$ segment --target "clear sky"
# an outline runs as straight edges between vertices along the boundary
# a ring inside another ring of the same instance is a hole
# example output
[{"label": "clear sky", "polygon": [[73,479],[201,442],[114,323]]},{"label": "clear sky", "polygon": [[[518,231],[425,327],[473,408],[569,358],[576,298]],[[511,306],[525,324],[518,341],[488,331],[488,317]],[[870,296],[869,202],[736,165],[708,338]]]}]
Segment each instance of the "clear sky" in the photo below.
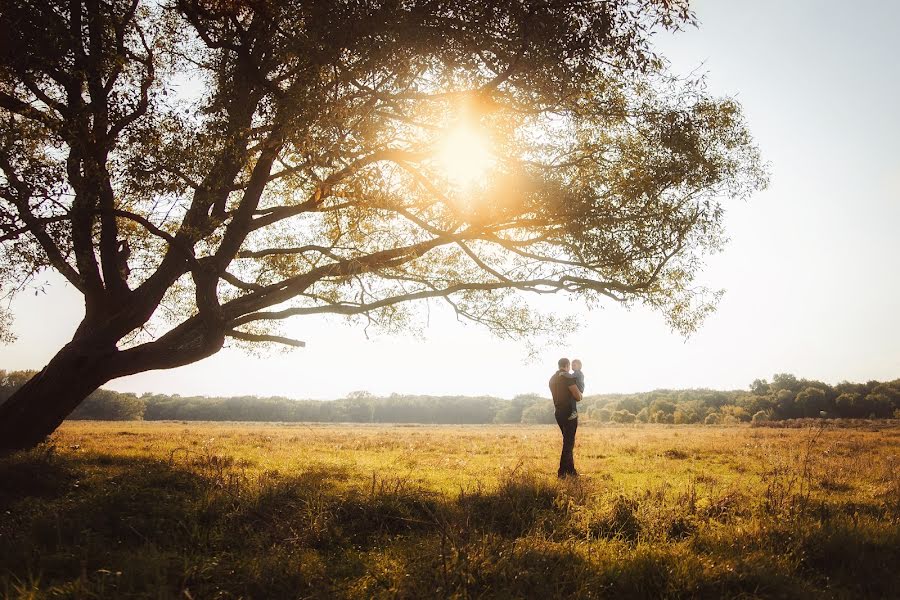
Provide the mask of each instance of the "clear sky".
[{"label": "clear sky", "polygon": [[[702,26],[675,36],[658,35],[658,47],[671,59],[675,72],[706,71],[711,92],[738,97],[772,173],[771,186],[747,202],[730,202],[726,224],[731,240],[724,252],[710,259],[702,283],[727,290],[717,312],[688,341],[668,330],[661,316],[642,309],[625,310],[613,305],[580,315],[581,329],[560,347],[544,347],[532,363],[518,344],[498,341],[476,326],[460,324],[436,304],[423,337],[364,336],[363,331],[337,320],[301,318],[291,324],[291,333],[308,343],[305,349],[256,358],[230,348],[205,361],[181,369],[143,374],[111,382],[107,387],[124,391],[220,395],[282,395],[301,398],[336,398],[351,391],[512,396],[520,393],[543,392],[560,354],[584,359],[588,393],[642,391],[665,387],[746,388],[753,379],[784,371],[829,382],[900,378],[900,112],[896,107],[900,92],[900,2],[892,0],[754,0],[707,0],[694,3]],[[69,339],[81,314],[81,299],[58,279],[50,278],[46,294],[22,296],[14,305],[19,342],[0,348],[0,369],[39,368]],[[579,312],[579,306],[563,301],[561,310]]]}]

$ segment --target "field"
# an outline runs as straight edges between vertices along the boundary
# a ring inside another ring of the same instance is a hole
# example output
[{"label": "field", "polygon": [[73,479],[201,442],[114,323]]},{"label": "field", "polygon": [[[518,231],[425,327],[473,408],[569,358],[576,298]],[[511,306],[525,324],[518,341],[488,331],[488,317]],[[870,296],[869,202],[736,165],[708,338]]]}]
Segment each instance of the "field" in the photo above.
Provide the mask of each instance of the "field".
[{"label": "field", "polygon": [[697,597],[882,598],[900,595],[900,427],[770,429],[743,427],[657,426],[580,427],[575,457],[582,478],[560,482],[554,477],[560,440],[556,426],[405,426],[69,422],[44,447],[0,459],[0,593],[9,598],[550,598]]}]

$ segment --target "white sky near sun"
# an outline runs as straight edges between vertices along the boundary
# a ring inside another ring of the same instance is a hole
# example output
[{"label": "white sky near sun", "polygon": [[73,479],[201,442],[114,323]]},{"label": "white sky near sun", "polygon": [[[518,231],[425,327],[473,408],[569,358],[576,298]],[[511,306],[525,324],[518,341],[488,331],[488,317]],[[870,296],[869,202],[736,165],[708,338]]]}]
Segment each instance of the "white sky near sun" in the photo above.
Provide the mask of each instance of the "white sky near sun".
[{"label": "white sky near sun", "polygon": [[[657,35],[658,48],[670,59],[676,72],[706,71],[712,93],[737,96],[773,175],[770,187],[747,202],[727,202],[726,227],[731,239],[723,253],[710,258],[701,283],[727,291],[717,310],[689,340],[669,331],[661,315],[639,308],[628,311],[614,305],[590,312],[566,300],[543,301],[545,308],[578,314],[581,330],[556,346],[543,346],[530,363],[521,344],[500,341],[476,326],[457,323],[449,311],[435,304],[424,337],[376,335],[368,341],[361,328],[336,319],[303,318],[290,323],[289,333],[307,342],[307,348],[258,358],[227,348],[212,358],[181,369],[141,374],[112,382],[106,386],[121,391],[219,395],[281,395],[300,398],[338,398],[355,389],[380,393],[492,395],[508,398],[520,393],[543,393],[559,355],[583,358],[588,393],[643,391],[658,388],[701,387],[743,389],[754,379],[783,371],[828,382],[900,378],[900,153],[897,146],[900,135],[900,72],[895,61],[900,52],[900,2],[820,0],[763,1],[709,0],[694,3],[702,26],[674,36]],[[71,336],[83,310],[79,296],[58,278],[50,278],[46,294],[21,296],[15,303],[17,343],[0,347],[0,369],[39,369]]]}]

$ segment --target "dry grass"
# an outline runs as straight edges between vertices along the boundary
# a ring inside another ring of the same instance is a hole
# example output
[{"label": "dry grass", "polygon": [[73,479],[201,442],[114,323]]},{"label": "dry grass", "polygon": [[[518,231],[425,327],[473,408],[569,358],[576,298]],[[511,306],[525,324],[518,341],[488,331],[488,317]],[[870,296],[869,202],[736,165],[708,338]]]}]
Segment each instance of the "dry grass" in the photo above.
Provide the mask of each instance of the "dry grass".
[{"label": "dry grass", "polygon": [[7,597],[285,598],[456,597],[886,597],[900,588],[900,430],[670,426],[581,427],[575,457],[582,478],[562,483],[554,478],[560,435],[554,426],[405,426],[67,422],[46,447],[0,459],[0,592]]}]

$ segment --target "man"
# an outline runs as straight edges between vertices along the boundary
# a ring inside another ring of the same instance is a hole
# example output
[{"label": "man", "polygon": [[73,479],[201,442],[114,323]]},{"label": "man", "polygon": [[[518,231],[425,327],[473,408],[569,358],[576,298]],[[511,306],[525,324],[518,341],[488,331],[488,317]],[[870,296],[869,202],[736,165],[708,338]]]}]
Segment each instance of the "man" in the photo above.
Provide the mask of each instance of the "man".
[{"label": "man", "polygon": [[562,357],[558,362],[558,370],[551,378],[549,384],[555,408],[555,417],[562,433],[563,441],[558,474],[559,478],[578,475],[574,465],[574,458],[573,453],[578,422],[576,410],[574,418],[570,418],[573,413],[573,408],[582,398],[581,392],[573,379],[569,375],[570,360]]}]

